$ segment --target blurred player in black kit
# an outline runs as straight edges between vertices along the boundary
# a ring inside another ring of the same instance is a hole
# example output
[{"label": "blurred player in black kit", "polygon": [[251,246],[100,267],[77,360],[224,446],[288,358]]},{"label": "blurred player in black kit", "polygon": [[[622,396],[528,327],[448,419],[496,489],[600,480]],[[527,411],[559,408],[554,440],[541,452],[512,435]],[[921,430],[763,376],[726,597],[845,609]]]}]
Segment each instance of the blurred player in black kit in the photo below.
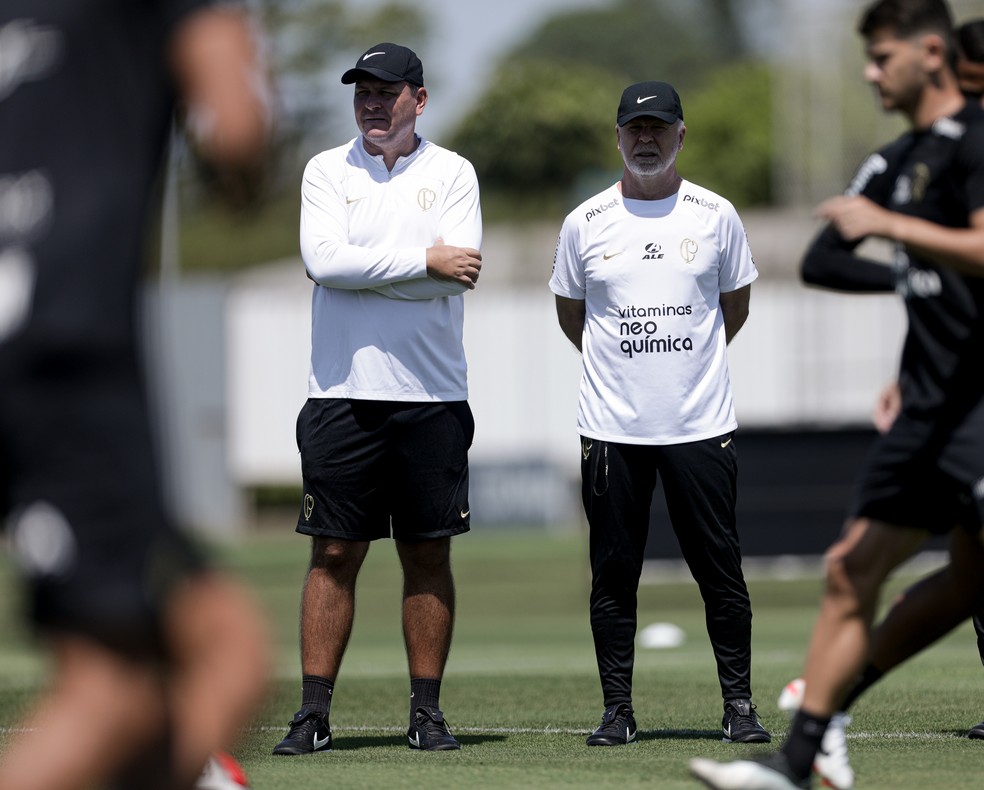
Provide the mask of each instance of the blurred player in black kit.
[{"label": "blurred player in black kit", "polygon": [[[901,596],[894,609],[873,633],[869,666],[856,686],[847,696],[845,707],[858,697],[886,671],[904,658],[897,654],[895,628],[909,629],[908,623],[921,614],[931,619],[936,616],[932,610],[919,612],[917,600],[913,605],[914,592],[922,585],[931,584],[931,580],[925,580]],[[956,75],[959,87],[969,100],[984,104],[984,17],[966,22],[957,27],[955,34],[957,49]],[[901,409],[901,392],[897,383],[893,382],[879,395],[874,416],[875,427],[883,434],[888,431]],[[984,617],[979,612],[973,618],[979,654],[984,664]],[[984,720],[970,728],[967,736],[973,739],[984,739]],[[889,282],[884,290],[890,290],[893,283]]]},{"label": "blurred player in black kit", "polygon": [[31,617],[55,658],[53,684],[0,759],[0,789],[57,790],[107,784],[119,788],[218,788],[242,786],[211,756],[234,740],[264,691],[267,659],[265,624],[247,592],[214,571],[170,521],[161,493],[152,428],[139,361],[138,295],[148,228],[154,220],[164,154],[177,107],[197,152],[208,161],[219,183],[243,199],[257,183],[272,127],[268,84],[253,26],[242,10],[205,0],[4,0],[0,9],[0,302],[0,511],[28,583]]},{"label": "blurred player in black kit", "polygon": [[984,102],[984,18],[978,18],[964,23],[957,28],[956,34],[958,50],[957,75],[961,90],[968,95]]},{"label": "blurred player in black kit", "polygon": [[[826,589],[806,661],[804,697],[781,751],[762,758],[721,764],[701,758],[690,763],[692,771],[711,788],[809,788],[810,773],[831,717],[885,673],[984,608],[984,378],[979,371],[984,352],[984,110],[962,93],[955,72],[957,60],[950,11],[943,0],[880,0],[865,9],[859,30],[867,45],[866,79],[876,87],[884,110],[900,112],[909,122],[910,131],[865,161],[845,195],[823,202],[817,213],[830,222],[806,252],[802,274],[807,283],[856,292],[896,291],[904,300],[909,322],[898,376],[901,397],[899,413],[870,450],[855,488],[843,534],[826,555]],[[901,618],[895,608],[872,636],[871,627],[881,589],[889,574],[922,546],[929,534],[949,535],[950,563],[906,592],[907,617]],[[891,268],[855,255],[855,247],[869,235],[895,242],[895,261]]]}]

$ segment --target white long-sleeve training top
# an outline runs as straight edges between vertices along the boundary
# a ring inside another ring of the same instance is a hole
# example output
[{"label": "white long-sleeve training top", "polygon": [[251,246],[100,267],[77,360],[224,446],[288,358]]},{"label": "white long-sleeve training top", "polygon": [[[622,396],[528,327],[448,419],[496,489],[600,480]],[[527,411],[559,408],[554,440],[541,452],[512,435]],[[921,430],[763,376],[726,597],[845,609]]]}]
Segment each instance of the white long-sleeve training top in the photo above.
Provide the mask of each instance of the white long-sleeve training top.
[{"label": "white long-sleeve training top", "polygon": [[462,341],[464,285],[427,278],[426,249],[441,239],[448,245],[481,249],[482,226],[478,183],[473,166],[461,156],[422,139],[413,154],[400,158],[390,172],[381,157],[367,154],[359,136],[345,145],[318,154],[306,165],[301,192],[300,247],[305,266],[315,284],[312,299],[312,348],[308,396],[415,402],[463,400],[467,398],[467,368]]}]

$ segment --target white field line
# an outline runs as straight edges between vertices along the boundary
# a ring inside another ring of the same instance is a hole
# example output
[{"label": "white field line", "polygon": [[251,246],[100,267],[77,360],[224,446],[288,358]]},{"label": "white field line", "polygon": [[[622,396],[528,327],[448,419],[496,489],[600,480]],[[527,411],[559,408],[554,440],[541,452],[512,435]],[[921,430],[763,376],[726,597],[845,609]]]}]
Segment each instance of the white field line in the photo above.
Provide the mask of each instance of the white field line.
[{"label": "white field line", "polygon": [[[582,728],[542,727],[466,727],[458,726],[453,728],[454,733],[516,735],[559,735],[582,736],[592,733],[592,729]],[[945,741],[966,736],[932,732],[897,731],[893,732],[852,732],[847,734],[848,740],[904,740]],[[666,737],[679,738],[684,737],[703,738],[717,731],[686,729],[667,729],[647,730],[639,729],[638,736],[655,738]],[[332,731],[336,736],[341,733],[366,733],[405,734],[406,726],[364,726],[333,726]],[[285,725],[258,725],[245,728],[244,732],[261,732],[279,733],[285,730]],[[31,732],[32,728],[0,726],[0,735],[4,735]]]},{"label": "white field line", "polygon": [[[473,727],[455,726],[451,729],[456,733],[523,735],[586,735],[591,733],[594,729],[551,727]],[[965,736],[934,732],[894,731],[896,732],[852,732],[847,734],[848,740],[907,740],[944,741]],[[716,730],[675,729],[644,730],[640,728],[638,732],[639,736],[666,737],[687,737],[702,738],[717,732]],[[389,726],[332,726],[333,733],[404,733],[407,727]],[[285,731],[285,726],[258,725],[246,729],[250,732]]]}]

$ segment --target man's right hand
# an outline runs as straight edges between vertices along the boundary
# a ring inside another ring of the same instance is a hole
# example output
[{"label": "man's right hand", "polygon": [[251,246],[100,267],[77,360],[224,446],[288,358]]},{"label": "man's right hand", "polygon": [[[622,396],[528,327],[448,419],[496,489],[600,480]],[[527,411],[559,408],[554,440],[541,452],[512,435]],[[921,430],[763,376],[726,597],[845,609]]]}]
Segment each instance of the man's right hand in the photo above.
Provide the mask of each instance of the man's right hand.
[{"label": "man's right hand", "polygon": [[444,244],[439,238],[435,245],[426,250],[426,264],[428,276],[438,280],[446,280],[460,283],[473,290],[479,277],[482,264],[482,256],[478,249],[457,247]]}]

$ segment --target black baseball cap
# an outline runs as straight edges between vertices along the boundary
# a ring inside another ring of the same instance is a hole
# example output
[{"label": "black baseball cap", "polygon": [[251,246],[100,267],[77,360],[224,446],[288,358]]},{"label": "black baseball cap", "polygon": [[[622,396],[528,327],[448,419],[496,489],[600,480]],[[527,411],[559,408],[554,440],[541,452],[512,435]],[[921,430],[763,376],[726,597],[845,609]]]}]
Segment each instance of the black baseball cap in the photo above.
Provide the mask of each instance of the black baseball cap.
[{"label": "black baseball cap", "polygon": [[632,85],[625,89],[622,95],[618,110],[617,125],[621,126],[638,117],[649,116],[658,118],[668,123],[673,123],[683,119],[682,107],[676,90],[668,83],[657,81],[647,81]]},{"label": "black baseball cap", "polygon": [[368,49],[359,57],[355,66],[344,73],[341,78],[342,84],[352,84],[365,75],[390,82],[400,82],[405,81],[411,85],[424,86],[422,63],[416,54],[407,47],[391,43],[380,43]]}]

